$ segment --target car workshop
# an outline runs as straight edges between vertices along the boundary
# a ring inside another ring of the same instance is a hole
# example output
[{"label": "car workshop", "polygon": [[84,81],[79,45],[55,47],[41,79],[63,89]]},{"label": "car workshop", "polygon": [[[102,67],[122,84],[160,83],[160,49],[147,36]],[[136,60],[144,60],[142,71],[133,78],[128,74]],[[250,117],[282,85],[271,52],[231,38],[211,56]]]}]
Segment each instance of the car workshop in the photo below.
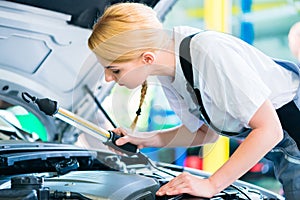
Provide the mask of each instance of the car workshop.
[{"label": "car workshop", "polygon": [[0,200],[184,200],[300,200],[300,0],[0,0]]}]

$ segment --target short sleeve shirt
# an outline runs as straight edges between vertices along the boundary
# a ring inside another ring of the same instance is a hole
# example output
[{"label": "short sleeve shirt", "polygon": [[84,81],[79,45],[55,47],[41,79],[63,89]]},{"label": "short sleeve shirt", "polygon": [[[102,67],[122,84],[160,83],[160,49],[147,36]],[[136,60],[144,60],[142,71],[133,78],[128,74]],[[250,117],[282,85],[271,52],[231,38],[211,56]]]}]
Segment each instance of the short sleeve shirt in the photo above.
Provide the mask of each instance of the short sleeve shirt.
[{"label": "short sleeve shirt", "polygon": [[[193,102],[191,96],[186,90],[186,82],[181,67],[178,56],[180,42],[187,36],[192,34],[198,32],[192,39],[190,48],[194,79],[194,86],[200,90],[204,107],[212,122],[217,128],[226,131],[238,132],[244,127],[249,127],[249,122],[255,113],[264,102],[269,99],[276,109],[279,108],[293,99],[299,85],[299,79],[297,75],[276,64],[271,58],[252,46],[241,40],[229,34],[212,31],[201,31],[203,30],[187,27],[175,27],[174,32],[176,63],[176,74],[173,80],[169,80],[170,88],[174,89],[172,96],[181,96],[181,100],[185,106],[178,108],[176,101],[172,101],[168,96],[170,92],[164,90],[171,107],[182,120],[185,125],[193,132],[202,125],[199,121],[199,106]],[[190,125],[192,120],[188,119],[188,122],[182,118],[184,112],[188,112],[198,119],[193,121],[194,125]],[[168,81],[166,77],[159,80]]]}]

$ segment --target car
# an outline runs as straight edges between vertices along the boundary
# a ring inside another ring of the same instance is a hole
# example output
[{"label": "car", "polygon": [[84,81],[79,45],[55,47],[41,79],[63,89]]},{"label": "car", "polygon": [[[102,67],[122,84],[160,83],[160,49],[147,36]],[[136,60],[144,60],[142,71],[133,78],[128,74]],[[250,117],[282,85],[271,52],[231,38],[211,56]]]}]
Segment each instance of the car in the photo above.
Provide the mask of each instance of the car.
[{"label": "car", "polygon": [[[102,105],[103,101],[112,93],[114,83],[105,83],[103,69],[87,46],[87,39],[91,32],[92,24],[106,6],[120,2],[115,0],[108,1],[84,0],[62,0],[54,2],[50,0],[15,0],[7,1],[1,0],[0,5],[0,116],[0,199],[44,200],[57,199],[107,199],[118,200],[187,199],[205,199],[184,194],[180,195],[159,197],[154,194],[163,185],[182,172],[189,172],[204,178],[208,177],[210,173],[200,170],[152,160],[144,153],[136,150],[134,145],[124,149],[117,149],[121,154],[114,151],[114,143],[116,135],[110,130],[116,126],[111,118]],[[244,181],[238,180],[210,199],[259,199],[263,200],[284,199],[284,197],[271,191]],[[144,3],[157,10],[161,20],[177,1],[158,0],[154,1],[141,0],[136,2]],[[54,110],[46,114],[38,103],[42,101],[54,106]]]}]

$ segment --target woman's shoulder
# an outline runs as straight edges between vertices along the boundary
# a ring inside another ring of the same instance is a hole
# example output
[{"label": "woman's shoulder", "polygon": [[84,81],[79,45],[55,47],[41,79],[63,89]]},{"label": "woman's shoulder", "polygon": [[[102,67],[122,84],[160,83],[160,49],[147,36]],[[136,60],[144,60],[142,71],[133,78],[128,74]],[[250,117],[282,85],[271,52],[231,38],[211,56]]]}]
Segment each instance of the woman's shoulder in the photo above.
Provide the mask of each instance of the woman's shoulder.
[{"label": "woman's shoulder", "polygon": [[201,32],[202,31],[204,30],[197,28],[189,26],[175,26],[174,28],[173,26],[173,31],[175,35],[180,36],[180,38],[183,38],[189,35],[190,35]]},{"label": "woman's shoulder", "polygon": [[222,49],[225,51],[241,51],[245,52],[258,50],[251,45],[245,42],[239,38],[229,33],[227,33],[211,30],[203,30],[194,36],[191,43],[191,48],[193,49],[202,50],[208,53],[219,53]]}]

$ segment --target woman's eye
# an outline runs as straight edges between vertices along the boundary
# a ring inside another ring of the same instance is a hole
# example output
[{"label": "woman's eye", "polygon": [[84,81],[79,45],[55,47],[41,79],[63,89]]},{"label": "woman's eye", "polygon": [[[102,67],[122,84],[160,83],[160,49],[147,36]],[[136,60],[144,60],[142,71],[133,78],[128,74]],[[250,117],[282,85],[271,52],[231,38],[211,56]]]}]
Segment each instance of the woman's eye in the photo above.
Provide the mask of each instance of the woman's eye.
[{"label": "woman's eye", "polygon": [[113,70],[111,71],[115,74],[117,74],[121,71],[119,70]]}]

